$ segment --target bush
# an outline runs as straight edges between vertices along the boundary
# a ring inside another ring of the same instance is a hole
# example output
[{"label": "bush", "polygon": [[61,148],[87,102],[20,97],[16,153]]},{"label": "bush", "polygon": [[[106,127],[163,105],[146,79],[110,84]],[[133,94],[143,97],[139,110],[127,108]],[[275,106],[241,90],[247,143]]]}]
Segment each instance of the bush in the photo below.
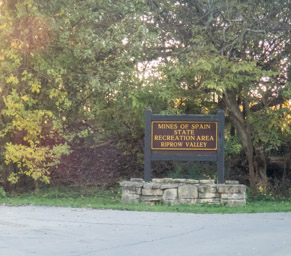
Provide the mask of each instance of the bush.
[{"label": "bush", "polygon": [[176,178],[195,179],[216,179],[217,174],[216,171],[216,164],[211,163],[207,162],[178,162],[174,162],[173,167],[174,165],[174,170],[170,172],[166,175],[170,178]]},{"label": "bush", "polygon": [[6,198],[6,194],[5,190],[1,187],[0,188],[0,198]]}]

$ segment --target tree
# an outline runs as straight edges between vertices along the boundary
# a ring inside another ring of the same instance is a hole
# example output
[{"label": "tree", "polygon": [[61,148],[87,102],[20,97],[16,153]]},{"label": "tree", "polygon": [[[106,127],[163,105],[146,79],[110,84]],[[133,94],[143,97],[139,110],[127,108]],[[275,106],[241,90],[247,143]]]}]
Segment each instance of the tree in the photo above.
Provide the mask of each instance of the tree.
[{"label": "tree", "polygon": [[[142,3],[127,1],[82,1],[72,0],[50,1],[16,0],[14,1],[2,1],[1,8],[1,82],[1,121],[0,125],[1,135],[1,154],[1,165],[4,169],[11,168],[6,176],[10,175],[10,180],[16,182],[20,175],[25,174],[33,177],[35,181],[42,180],[48,183],[50,171],[57,168],[61,155],[70,153],[68,145],[73,146],[78,140],[86,137],[92,133],[97,137],[100,130],[115,137],[124,137],[124,141],[134,141],[141,125],[132,125],[140,118],[131,108],[131,91],[143,85],[135,75],[136,66],[140,60],[144,58],[142,51],[142,44],[148,40],[145,23],[139,14],[144,7]],[[9,166],[4,167],[4,160]]]},{"label": "tree", "polygon": [[162,75],[166,84],[170,84],[170,90],[175,94],[179,92],[185,104],[193,99],[196,103],[199,98],[191,98],[195,92],[203,92],[213,96],[211,105],[211,98],[203,97],[201,108],[211,112],[210,105],[217,109],[217,105],[226,108],[227,112],[240,140],[248,162],[250,186],[254,189],[260,187],[264,189],[268,184],[268,179],[266,171],[266,153],[278,149],[278,146],[285,143],[286,136],[290,139],[290,85],[287,81],[286,71],[290,65],[290,40],[289,36],[291,27],[290,6],[289,1],[197,1],[193,0],[175,1],[154,1],[147,1],[152,11],[148,14],[159,29],[160,46],[164,46],[164,51],[157,53],[157,57],[163,58],[165,65]]},{"label": "tree", "polygon": [[[70,102],[67,98],[66,92],[62,91],[62,79],[59,73],[61,69],[55,70],[47,66],[43,59],[46,50],[51,40],[51,29],[48,24],[48,19],[40,13],[34,1],[4,1],[1,6],[1,60],[0,67],[1,73],[0,77],[1,89],[1,119],[0,123],[1,135],[1,147],[5,153],[0,157],[5,159],[5,163],[10,166],[10,170],[7,174],[9,182],[16,183],[21,175],[31,176],[34,181],[37,192],[39,181],[49,183],[50,168],[59,163],[62,155],[70,152],[69,148],[64,139],[62,124],[62,114],[63,110],[70,107]],[[47,99],[51,100],[48,105]]]}]

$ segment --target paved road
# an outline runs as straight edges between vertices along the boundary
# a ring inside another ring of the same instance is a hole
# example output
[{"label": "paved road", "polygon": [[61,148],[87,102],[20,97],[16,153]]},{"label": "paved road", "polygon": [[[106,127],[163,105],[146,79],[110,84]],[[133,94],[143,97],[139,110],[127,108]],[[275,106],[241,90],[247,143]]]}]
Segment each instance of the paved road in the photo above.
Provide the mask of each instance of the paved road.
[{"label": "paved road", "polygon": [[14,207],[0,206],[0,256],[68,256],[145,256],[249,256],[291,256],[291,213],[211,215],[168,213],[134,212],[102,210],[28,206]]}]

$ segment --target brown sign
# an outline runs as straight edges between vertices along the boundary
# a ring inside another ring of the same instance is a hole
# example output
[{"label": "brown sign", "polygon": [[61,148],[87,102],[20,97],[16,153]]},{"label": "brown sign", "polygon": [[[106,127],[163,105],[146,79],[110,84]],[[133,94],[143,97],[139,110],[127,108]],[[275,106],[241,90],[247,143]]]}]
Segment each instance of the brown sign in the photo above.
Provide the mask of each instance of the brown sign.
[{"label": "brown sign", "polygon": [[154,150],[208,150],[212,151],[217,150],[217,122],[197,121],[151,121],[151,149]]}]

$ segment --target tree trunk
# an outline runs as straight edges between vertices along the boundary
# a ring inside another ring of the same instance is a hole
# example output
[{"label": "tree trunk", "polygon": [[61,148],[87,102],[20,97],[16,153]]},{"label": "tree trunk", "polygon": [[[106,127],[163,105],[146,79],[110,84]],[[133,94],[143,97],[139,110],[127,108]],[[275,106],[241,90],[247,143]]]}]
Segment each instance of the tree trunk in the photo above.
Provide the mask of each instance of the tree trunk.
[{"label": "tree trunk", "polygon": [[249,172],[249,178],[250,186],[252,191],[257,191],[258,188],[261,187],[265,190],[268,184],[268,180],[266,170],[266,158],[264,154],[263,148],[255,148],[253,144],[252,137],[252,133],[251,126],[248,119],[249,114],[248,103],[246,100],[245,105],[248,107],[245,110],[246,117],[244,117],[243,113],[240,111],[239,106],[236,100],[236,94],[230,90],[225,91],[224,99],[225,103],[230,113],[230,119],[233,125],[237,131],[245,153],[248,162]]},{"label": "tree trunk", "polygon": [[259,187],[264,191],[266,190],[268,185],[267,168],[267,160],[264,152],[263,147],[259,147],[261,148],[255,148],[255,164],[257,185]]},{"label": "tree trunk", "polygon": [[35,190],[35,194],[38,195],[39,193],[39,183],[37,179],[34,179]]}]

